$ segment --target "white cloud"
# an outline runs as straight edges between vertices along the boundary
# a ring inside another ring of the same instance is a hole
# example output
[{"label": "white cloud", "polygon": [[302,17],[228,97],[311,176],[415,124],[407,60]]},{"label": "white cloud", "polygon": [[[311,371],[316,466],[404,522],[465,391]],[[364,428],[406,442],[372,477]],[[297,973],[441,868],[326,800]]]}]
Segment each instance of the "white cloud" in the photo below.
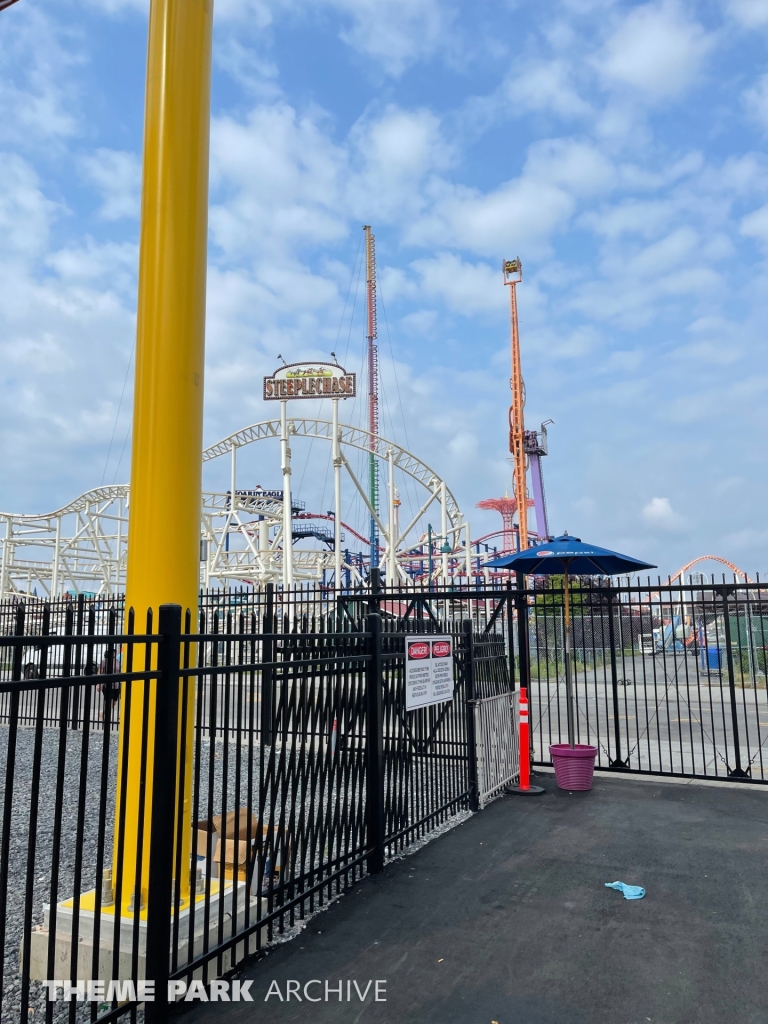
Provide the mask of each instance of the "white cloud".
[{"label": "white cloud", "polygon": [[19,147],[29,148],[38,144],[57,145],[74,134],[78,121],[71,108],[74,89],[71,74],[82,60],[77,40],[72,33],[47,16],[38,5],[21,4],[3,19],[3,71],[0,77],[0,142],[10,142]]},{"label": "white cloud", "polygon": [[[3,170],[0,176],[0,259],[16,259],[20,256],[30,258],[44,251],[48,243],[50,227],[54,217],[62,208],[46,198],[41,189],[37,173],[28,163],[12,153],[0,153],[0,164]],[[7,291],[7,280],[2,291]]]},{"label": "white cloud", "polygon": [[[276,101],[285,98],[279,80],[279,66],[273,58],[257,51],[236,29],[231,31],[222,31],[216,35],[213,57],[216,71],[221,71],[227,75],[243,89],[246,94],[262,101]],[[262,46],[267,50],[265,42],[262,38]]]},{"label": "white cloud", "polygon": [[707,255],[708,243],[690,225],[679,225],[649,244],[638,246],[632,242],[610,245],[604,253],[601,262],[602,277],[585,282],[567,301],[589,318],[611,320],[626,329],[636,330],[661,317],[667,304],[676,304],[685,296],[705,297],[717,294],[724,284],[721,272],[715,268],[718,262]]},{"label": "white cloud", "polygon": [[407,334],[418,337],[430,337],[434,336],[435,329],[437,322],[437,312],[434,310],[423,309],[413,311],[400,319],[399,323],[402,328]]},{"label": "white cloud", "polygon": [[[414,63],[430,57],[439,50],[451,52],[457,47],[454,26],[456,15],[455,4],[446,0],[216,0],[215,11],[217,21],[258,32],[272,25],[280,19],[306,22],[326,10],[331,11],[339,20],[338,35],[341,40],[393,76],[399,76]],[[89,4],[112,16],[120,16],[127,12],[148,13],[149,0],[88,0]]]},{"label": "white cloud", "polygon": [[593,144],[566,138],[544,140],[529,147],[524,173],[532,179],[550,182],[565,187],[571,194],[581,196],[598,194],[609,190],[615,181],[615,170],[610,160]]},{"label": "white cloud", "polygon": [[686,226],[681,226],[638,252],[626,262],[625,269],[630,275],[644,277],[655,276],[679,269],[681,264],[694,254],[699,243],[699,236],[693,228]]},{"label": "white cloud", "polygon": [[634,92],[654,100],[678,96],[691,84],[701,71],[704,60],[714,41],[698,22],[688,17],[682,6],[674,0],[662,0],[633,7],[608,39],[597,59],[597,67],[607,82],[627,87]]},{"label": "white cloud", "polygon": [[667,497],[654,497],[642,508],[642,518],[648,525],[665,530],[679,530],[684,524],[682,517],[675,513]]},{"label": "white cloud", "polygon": [[674,210],[674,204],[668,200],[639,201],[632,199],[615,205],[585,212],[579,219],[579,223],[591,229],[604,238],[615,240],[623,236],[636,234],[645,237],[654,237],[667,225]]},{"label": "white cloud", "polygon": [[288,105],[280,103],[255,107],[244,121],[225,116],[213,120],[211,138],[211,177],[214,199],[210,213],[211,232],[214,240],[229,258],[258,253],[267,260],[276,253],[287,254],[297,244],[328,242],[344,236],[347,227],[339,209],[341,177],[346,163],[346,154],[332,142],[310,115],[300,116]]},{"label": "white cloud", "polygon": [[764,74],[757,81],[754,86],[744,91],[742,95],[742,100],[749,116],[768,132],[768,75]]},{"label": "white cloud", "polygon": [[742,155],[729,157],[721,165],[713,164],[701,177],[709,179],[708,183],[713,190],[740,195],[747,195],[768,191],[768,160],[763,152],[749,152]]},{"label": "white cloud", "polygon": [[735,19],[748,28],[755,28],[768,24],[768,0],[726,0],[726,9]]},{"label": "white cloud", "polygon": [[420,212],[425,204],[422,185],[432,172],[448,167],[452,160],[452,150],[444,138],[439,120],[432,112],[423,109],[405,110],[390,104],[379,115],[364,117],[354,125],[348,141],[355,167],[349,182],[347,195],[352,209],[363,219],[379,218],[389,221],[401,221]]},{"label": "white cloud", "polygon": [[697,365],[725,366],[736,362],[743,357],[738,346],[728,343],[728,338],[721,338],[714,341],[703,341],[681,346],[675,350],[675,355],[685,360],[695,360]]},{"label": "white cloud", "polygon": [[576,206],[574,198],[610,189],[613,178],[612,165],[598,150],[588,144],[568,139],[543,140],[531,146],[521,175],[487,192],[445,182],[433,183],[428,190],[433,205],[412,226],[405,229],[405,236],[410,243],[423,246],[434,245],[466,248],[481,255],[498,258],[512,246],[517,252],[527,248],[531,255],[547,250],[552,234],[566,224]]},{"label": "white cloud", "polygon": [[541,60],[529,62],[511,72],[496,89],[487,95],[471,97],[459,112],[458,120],[465,134],[472,138],[481,134],[492,125],[530,113],[550,113],[564,119],[575,117],[583,118],[591,113],[590,104],[579,95],[572,81],[572,65],[562,57],[551,60]]},{"label": "white cloud", "polygon": [[[337,34],[341,40],[393,76],[399,76],[410,66],[442,49],[450,51],[456,44],[451,30],[455,20],[455,5],[447,0],[217,0],[217,17],[225,21],[231,21],[262,29],[282,18],[305,22],[327,10],[335,14],[338,24]],[[141,0],[98,0],[105,5],[123,5],[143,2]]]},{"label": "white cloud", "polygon": [[235,0],[217,0],[215,7],[215,18],[227,21],[246,23],[250,26],[259,30],[263,29],[273,21],[273,11],[291,5],[280,0]]},{"label": "white cloud", "polygon": [[86,174],[102,193],[103,202],[99,212],[101,217],[106,220],[115,220],[127,217],[138,217],[140,204],[141,176],[141,166],[138,158],[134,153],[117,151],[104,148],[100,148],[83,158],[82,163]]},{"label": "white cloud", "polygon": [[574,202],[565,190],[549,183],[522,176],[487,192],[463,186],[445,184],[435,189],[433,208],[405,231],[406,242],[424,247],[433,245],[464,248],[484,256],[497,256],[512,246],[516,249],[540,252],[548,247],[551,233],[566,223],[574,208]]},{"label": "white cloud", "polygon": [[531,111],[550,111],[562,117],[582,117],[590,113],[591,107],[578,93],[573,84],[570,65],[561,58],[528,65],[506,83],[504,89],[506,103]]},{"label": "white cloud", "polygon": [[[38,263],[6,265],[2,270],[4,300],[0,314],[0,424],[5,452],[0,505],[23,512],[44,511],[101,482],[108,441],[113,428],[119,395],[134,336],[133,295],[119,294],[127,278],[124,253],[107,248],[91,254],[91,269],[73,255],[50,254],[45,269]],[[120,428],[121,445],[127,425],[124,416]],[[131,409],[129,393],[124,410]]]},{"label": "white cloud", "polygon": [[[537,363],[540,359],[545,360],[551,371],[561,361],[579,360],[593,353],[603,344],[604,340],[596,328],[591,324],[581,324],[577,326],[562,325],[559,330],[553,329],[546,321],[540,326],[531,325],[532,318],[526,309],[521,309],[522,323],[526,324],[525,337],[525,348],[527,353],[534,355]],[[508,364],[509,357],[507,344],[503,349],[502,361],[504,365]],[[525,294],[526,288],[518,291],[521,299]]]},{"label": "white cloud", "polygon": [[483,312],[496,311],[506,308],[509,300],[502,283],[500,267],[495,269],[484,263],[471,264],[452,253],[441,252],[433,258],[417,260],[411,263],[411,269],[421,278],[415,293],[440,298],[451,311],[470,316]]},{"label": "white cloud", "polygon": [[61,281],[69,284],[97,286],[122,295],[130,306],[135,300],[135,283],[138,258],[138,248],[136,244],[108,242],[99,244],[87,237],[82,245],[71,245],[51,253],[46,260],[46,265],[54,269]]},{"label": "white cloud", "polygon": [[149,0],[87,0],[88,5],[101,10],[110,15],[120,14],[126,11],[136,11],[142,13],[147,14],[149,10]]},{"label": "white cloud", "polygon": [[626,351],[615,351],[609,354],[607,365],[610,369],[632,375],[636,374],[642,365],[644,358],[644,353],[638,349]]},{"label": "white cloud", "polygon": [[319,109],[300,114],[283,101],[255,106],[243,120],[227,116],[214,119],[212,126],[211,157],[213,203],[210,215],[212,237],[230,260],[258,252],[262,259],[288,255],[298,246],[334,242],[348,234],[350,218],[379,224],[414,220],[428,204],[427,185],[435,171],[449,167],[453,152],[444,140],[439,119],[427,110],[404,110],[391,105],[375,115],[369,112],[354,124],[347,138],[338,144],[332,141],[329,118]]},{"label": "white cloud", "polygon": [[752,237],[762,242],[768,242],[768,204],[748,214],[742,219],[740,225],[740,233],[746,237]]},{"label": "white cloud", "polygon": [[379,62],[390,74],[399,75],[408,67],[419,60],[428,57],[440,48],[452,46],[451,29],[455,15],[454,4],[446,0],[326,0],[327,5],[346,16],[347,23],[340,33],[340,37],[355,49]]}]

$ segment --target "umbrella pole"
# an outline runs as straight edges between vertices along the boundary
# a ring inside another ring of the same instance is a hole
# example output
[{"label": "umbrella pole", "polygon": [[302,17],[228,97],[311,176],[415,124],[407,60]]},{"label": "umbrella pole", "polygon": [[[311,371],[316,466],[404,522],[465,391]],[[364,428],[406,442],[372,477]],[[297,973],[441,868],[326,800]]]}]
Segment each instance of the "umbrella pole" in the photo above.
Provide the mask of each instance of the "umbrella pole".
[{"label": "umbrella pole", "polygon": [[565,664],[566,686],[568,744],[572,750],[575,746],[575,718],[573,702],[573,695],[571,665],[570,613],[568,563],[564,561],[564,594],[565,638]]}]

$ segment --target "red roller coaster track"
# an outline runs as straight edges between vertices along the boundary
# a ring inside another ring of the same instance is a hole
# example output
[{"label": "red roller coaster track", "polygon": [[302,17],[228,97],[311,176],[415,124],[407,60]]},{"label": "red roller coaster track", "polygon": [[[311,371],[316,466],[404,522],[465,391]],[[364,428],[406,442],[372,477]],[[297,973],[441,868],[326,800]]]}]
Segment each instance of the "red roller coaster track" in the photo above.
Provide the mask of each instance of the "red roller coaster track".
[{"label": "red roller coaster track", "polygon": [[740,569],[734,564],[726,559],[719,556],[708,554],[695,558],[684,565],[670,578],[670,582],[673,582],[679,578],[693,566],[698,563],[704,561],[716,561],[728,567],[734,574],[742,577],[745,582],[750,583],[754,582],[744,571]]}]

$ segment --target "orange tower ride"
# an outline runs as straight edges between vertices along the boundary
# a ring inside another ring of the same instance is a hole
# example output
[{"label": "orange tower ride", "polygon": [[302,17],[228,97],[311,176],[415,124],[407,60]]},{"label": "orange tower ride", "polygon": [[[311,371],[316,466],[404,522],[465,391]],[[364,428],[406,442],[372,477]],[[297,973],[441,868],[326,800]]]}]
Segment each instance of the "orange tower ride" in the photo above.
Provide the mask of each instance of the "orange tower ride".
[{"label": "orange tower ride", "polygon": [[516,294],[516,285],[522,280],[522,265],[519,259],[503,261],[503,283],[510,288],[511,358],[511,405],[509,411],[509,449],[513,457],[514,477],[514,493],[518,515],[520,550],[529,548],[527,514],[528,502],[526,476],[526,463],[524,415],[525,396],[521,365]]}]

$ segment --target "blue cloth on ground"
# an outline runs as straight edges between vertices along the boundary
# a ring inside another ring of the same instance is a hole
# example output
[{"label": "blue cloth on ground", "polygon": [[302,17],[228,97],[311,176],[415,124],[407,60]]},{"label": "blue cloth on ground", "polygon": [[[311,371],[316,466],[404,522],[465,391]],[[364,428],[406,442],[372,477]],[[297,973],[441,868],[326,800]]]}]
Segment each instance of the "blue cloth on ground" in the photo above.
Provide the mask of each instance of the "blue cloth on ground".
[{"label": "blue cloth on ground", "polygon": [[645,889],[642,887],[629,885],[620,881],[610,883],[605,883],[605,886],[619,891],[623,893],[625,899],[631,900],[636,899],[642,899],[645,895]]}]

